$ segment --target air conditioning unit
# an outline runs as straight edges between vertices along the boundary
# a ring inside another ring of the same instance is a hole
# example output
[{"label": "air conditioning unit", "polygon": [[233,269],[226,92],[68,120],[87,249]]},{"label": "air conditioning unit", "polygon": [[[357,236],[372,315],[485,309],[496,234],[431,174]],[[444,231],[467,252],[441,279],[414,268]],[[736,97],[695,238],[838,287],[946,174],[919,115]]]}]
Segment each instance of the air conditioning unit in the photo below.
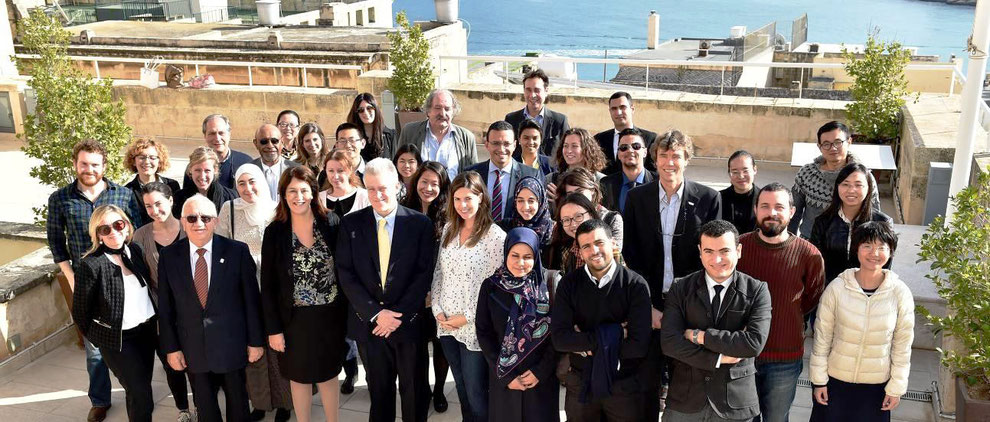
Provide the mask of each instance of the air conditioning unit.
[{"label": "air conditioning unit", "polygon": [[708,56],[709,50],[711,47],[711,41],[705,40],[703,40],[699,42],[698,54],[696,55],[699,57],[706,57]]}]

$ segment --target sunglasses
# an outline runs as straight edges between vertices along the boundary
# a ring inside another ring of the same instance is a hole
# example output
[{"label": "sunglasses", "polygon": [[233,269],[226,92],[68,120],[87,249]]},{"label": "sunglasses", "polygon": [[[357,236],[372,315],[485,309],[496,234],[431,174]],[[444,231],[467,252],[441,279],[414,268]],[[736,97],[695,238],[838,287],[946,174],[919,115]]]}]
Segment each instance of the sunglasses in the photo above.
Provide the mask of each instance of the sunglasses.
[{"label": "sunglasses", "polygon": [[369,106],[363,107],[358,107],[356,111],[356,112],[360,114],[360,113],[365,112],[369,113],[374,111],[375,109],[375,107],[370,105]]},{"label": "sunglasses", "polygon": [[619,146],[618,149],[621,152],[625,152],[631,149],[635,151],[638,151],[644,148],[643,144],[635,143],[633,144],[624,144]]},{"label": "sunglasses", "polygon": [[277,144],[280,142],[280,138],[265,138],[258,140],[259,144],[264,146],[269,144],[270,143],[273,145]]},{"label": "sunglasses", "polygon": [[110,235],[112,231],[123,232],[128,226],[126,221],[122,219],[115,221],[108,225],[101,225],[97,227],[96,231],[99,236],[106,236]]},{"label": "sunglasses", "polygon": [[195,224],[199,221],[201,221],[205,224],[209,224],[215,218],[214,216],[202,215],[189,215],[184,217],[187,223],[191,224]]}]

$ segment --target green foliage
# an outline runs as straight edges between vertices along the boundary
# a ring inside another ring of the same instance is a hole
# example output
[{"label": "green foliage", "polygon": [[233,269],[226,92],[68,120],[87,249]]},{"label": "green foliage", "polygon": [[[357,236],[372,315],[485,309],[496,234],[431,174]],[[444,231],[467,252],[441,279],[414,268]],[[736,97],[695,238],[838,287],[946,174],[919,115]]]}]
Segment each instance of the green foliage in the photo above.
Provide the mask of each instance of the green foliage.
[{"label": "green foliage", "polygon": [[424,36],[421,28],[410,23],[404,11],[397,13],[396,20],[398,30],[387,34],[391,46],[389,58],[395,70],[388,83],[388,87],[394,94],[401,109],[406,110],[415,110],[419,109],[434,86],[434,75],[432,66],[429,59],[429,42]]},{"label": "green foliage", "polygon": [[898,137],[900,130],[898,123],[898,116],[905,103],[905,99],[909,94],[904,71],[912,54],[898,42],[877,40],[878,30],[873,30],[869,35],[862,57],[843,47],[843,55],[846,60],[845,69],[846,73],[855,79],[849,90],[853,102],[846,106],[846,112],[855,133],[862,135],[872,141],[890,140]]},{"label": "green foliage", "polygon": [[[72,159],[72,147],[81,140],[92,138],[101,141],[108,153],[105,177],[120,182],[124,175],[121,151],[129,140],[131,130],[124,120],[126,109],[122,102],[113,98],[112,81],[108,79],[96,80],[75,67],[67,54],[70,35],[57,20],[47,15],[39,8],[31,11],[29,17],[18,23],[18,31],[26,52],[41,57],[27,61],[17,59],[18,71],[32,77],[28,84],[35,92],[37,103],[34,115],[26,115],[23,137],[27,143],[21,150],[29,157],[41,160],[41,164],[31,168],[30,175],[45,185],[58,188],[71,183],[75,178]],[[34,208],[36,219],[43,220],[47,211],[43,208]]]},{"label": "green foliage", "polygon": [[942,350],[942,363],[971,385],[990,385],[990,224],[990,173],[982,173],[977,184],[967,187],[952,199],[956,212],[953,219],[947,225],[943,217],[937,217],[929,226],[927,233],[923,235],[920,245],[919,261],[932,261],[931,272],[926,276],[933,281],[939,293],[947,302],[948,316],[940,317],[933,315],[922,306],[918,306],[918,311],[929,319],[936,330],[957,340],[960,350]]}]

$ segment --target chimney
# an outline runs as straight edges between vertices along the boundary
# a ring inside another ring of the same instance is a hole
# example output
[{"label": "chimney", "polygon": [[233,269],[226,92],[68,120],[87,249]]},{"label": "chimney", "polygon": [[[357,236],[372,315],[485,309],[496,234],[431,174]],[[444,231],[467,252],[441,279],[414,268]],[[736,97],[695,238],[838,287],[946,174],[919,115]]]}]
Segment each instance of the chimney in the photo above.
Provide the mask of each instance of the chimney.
[{"label": "chimney", "polygon": [[656,49],[660,42],[660,17],[655,10],[651,10],[648,19],[647,49]]}]

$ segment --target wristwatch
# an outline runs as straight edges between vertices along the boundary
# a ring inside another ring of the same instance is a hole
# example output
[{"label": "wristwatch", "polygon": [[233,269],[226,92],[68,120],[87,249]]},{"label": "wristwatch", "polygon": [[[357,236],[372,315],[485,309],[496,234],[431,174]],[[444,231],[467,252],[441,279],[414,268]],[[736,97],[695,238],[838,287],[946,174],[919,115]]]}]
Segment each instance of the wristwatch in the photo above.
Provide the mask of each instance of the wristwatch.
[{"label": "wristwatch", "polygon": [[692,332],[692,341],[694,344],[698,344],[698,340],[699,330],[695,329]]}]

